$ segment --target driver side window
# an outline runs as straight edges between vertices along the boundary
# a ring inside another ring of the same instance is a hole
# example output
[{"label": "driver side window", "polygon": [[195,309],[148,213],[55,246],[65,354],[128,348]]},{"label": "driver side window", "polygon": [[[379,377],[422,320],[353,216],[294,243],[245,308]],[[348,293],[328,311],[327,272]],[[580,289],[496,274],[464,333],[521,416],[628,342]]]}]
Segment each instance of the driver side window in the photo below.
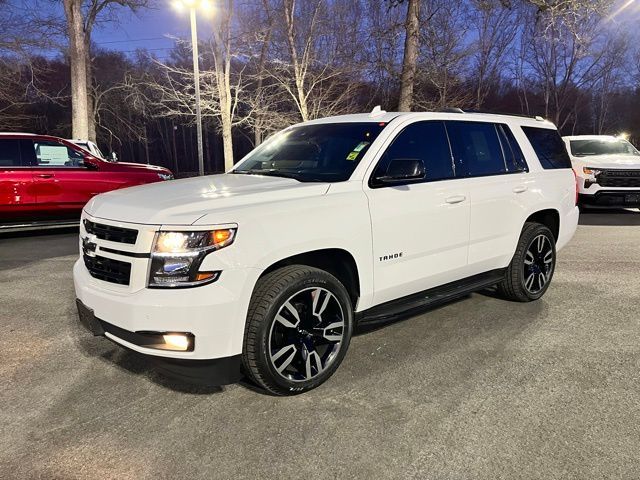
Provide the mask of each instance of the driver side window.
[{"label": "driver side window", "polygon": [[61,143],[45,141],[34,141],[33,145],[38,166],[45,167],[68,167],[75,168],[84,167],[84,157],[81,153],[68,147]]},{"label": "driver side window", "polygon": [[411,124],[398,135],[384,153],[374,173],[374,179],[385,175],[391,162],[398,159],[409,160],[421,160],[425,168],[425,181],[435,181],[455,178],[450,150],[444,123],[440,121],[424,121]]}]

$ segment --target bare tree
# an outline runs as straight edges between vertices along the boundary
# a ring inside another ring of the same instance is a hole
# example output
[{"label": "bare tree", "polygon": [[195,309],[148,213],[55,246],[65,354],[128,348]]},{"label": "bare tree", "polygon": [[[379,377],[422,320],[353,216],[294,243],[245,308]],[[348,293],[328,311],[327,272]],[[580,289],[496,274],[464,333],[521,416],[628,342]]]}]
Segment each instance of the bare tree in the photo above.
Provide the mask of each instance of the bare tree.
[{"label": "bare tree", "polygon": [[268,73],[293,103],[301,119],[305,121],[320,117],[344,113],[352,109],[358,85],[354,78],[357,68],[353,57],[345,51],[344,37],[336,33],[341,29],[349,28],[353,23],[350,19],[341,15],[345,13],[339,2],[331,2],[327,0],[315,0],[298,4],[295,0],[283,0],[278,32],[284,40],[276,46],[276,50],[287,50],[287,56],[275,56],[268,65]]},{"label": "bare tree", "polygon": [[505,8],[503,3],[499,0],[474,0],[475,8],[468,13],[468,23],[474,27],[476,39],[472,46],[473,50],[474,92],[475,96],[474,102],[477,109],[481,108],[491,88],[499,83],[501,74],[505,66],[506,55],[510,47],[512,47],[519,30],[519,25],[517,18],[520,8]]},{"label": "bare tree", "polygon": [[530,20],[521,38],[523,45],[523,55],[534,83],[540,90],[543,99],[545,116],[553,120],[559,128],[564,128],[576,115],[576,92],[582,89],[588,90],[602,77],[607,49],[599,47],[604,39],[600,11],[596,9],[596,1],[588,7],[561,2],[562,8],[555,5],[530,13]]},{"label": "bare tree", "polygon": [[63,0],[65,14],[67,25],[67,33],[69,44],[69,57],[71,73],[72,129],[74,138],[87,138],[95,141],[96,137],[95,118],[95,108],[90,94],[92,83],[91,62],[90,55],[91,35],[99,16],[115,7],[123,6],[135,11],[148,5],[151,0]]},{"label": "bare tree", "polygon": [[218,95],[219,111],[223,143],[225,170],[230,170],[234,164],[233,141],[233,134],[232,130],[235,116],[238,106],[238,89],[232,93],[231,62],[233,56],[232,47],[232,28],[231,23],[234,10],[234,0],[226,0],[225,7],[219,16],[219,22],[216,26],[211,44],[211,50],[213,55],[214,67],[213,73],[215,77],[216,87]]},{"label": "bare tree", "polygon": [[412,106],[419,51],[420,27],[420,14],[421,0],[408,0],[407,14],[405,24],[405,39],[401,77],[400,84],[400,96],[398,106],[398,111],[411,111]]}]

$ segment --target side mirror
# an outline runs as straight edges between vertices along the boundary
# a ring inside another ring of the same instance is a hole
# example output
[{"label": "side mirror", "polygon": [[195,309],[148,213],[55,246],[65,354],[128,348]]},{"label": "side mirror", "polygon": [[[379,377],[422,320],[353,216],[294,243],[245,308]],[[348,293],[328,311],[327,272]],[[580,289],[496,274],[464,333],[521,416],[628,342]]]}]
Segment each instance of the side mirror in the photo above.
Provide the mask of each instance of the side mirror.
[{"label": "side mirror", "polygon": [[99,162],[95,159],[92,157],[88,155],[84,157],[83,163],[86,168],[92,170],[99,170]]},{"label": "side mirror", "polygon": [[118,161],[118,157],[116,153],[117,152],[111,152],[109,156],[109,160],[113,162],[117,162]]},{"label": "side mirror", "polygon": [[391,185],[396,184],[422,180],[425,178],[425,169],[423,161],[420,159],[404,158],[394,158],[389,164],[386,173],[375,178],[376,182],[387,185]]}]

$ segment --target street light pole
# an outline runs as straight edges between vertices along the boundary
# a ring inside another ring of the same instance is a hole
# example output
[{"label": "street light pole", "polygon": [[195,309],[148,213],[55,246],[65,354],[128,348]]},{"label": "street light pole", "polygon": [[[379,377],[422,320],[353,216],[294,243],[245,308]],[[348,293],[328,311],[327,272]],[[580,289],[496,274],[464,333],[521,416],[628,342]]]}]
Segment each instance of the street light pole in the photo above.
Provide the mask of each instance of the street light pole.
[{"label": "street light pole", "polygon": [[196,12],[195,6],[190,8],[191,29],[193,60],[194,79],[195,91],[196,112],[197,134],[198,165],[199,169],[199,175],[204,176],[203,138],[201,112],[200,95],[200,81],[199,66],[198,43],[197,35]]}]

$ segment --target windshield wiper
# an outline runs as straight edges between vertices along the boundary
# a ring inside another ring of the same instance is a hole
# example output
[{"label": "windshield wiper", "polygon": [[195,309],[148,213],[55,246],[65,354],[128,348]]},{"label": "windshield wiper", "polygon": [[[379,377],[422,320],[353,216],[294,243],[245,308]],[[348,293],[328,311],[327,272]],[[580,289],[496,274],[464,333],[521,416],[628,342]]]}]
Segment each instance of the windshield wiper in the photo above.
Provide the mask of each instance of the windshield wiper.
[{"label": "windshield wiper", "polygon": [[259,175],[277,177],[287,178],[294,179],[300,181],[299,174],[291,173],[274,170],[251,169],[247,170],[235,170],[230,173],[236,174]]}]

